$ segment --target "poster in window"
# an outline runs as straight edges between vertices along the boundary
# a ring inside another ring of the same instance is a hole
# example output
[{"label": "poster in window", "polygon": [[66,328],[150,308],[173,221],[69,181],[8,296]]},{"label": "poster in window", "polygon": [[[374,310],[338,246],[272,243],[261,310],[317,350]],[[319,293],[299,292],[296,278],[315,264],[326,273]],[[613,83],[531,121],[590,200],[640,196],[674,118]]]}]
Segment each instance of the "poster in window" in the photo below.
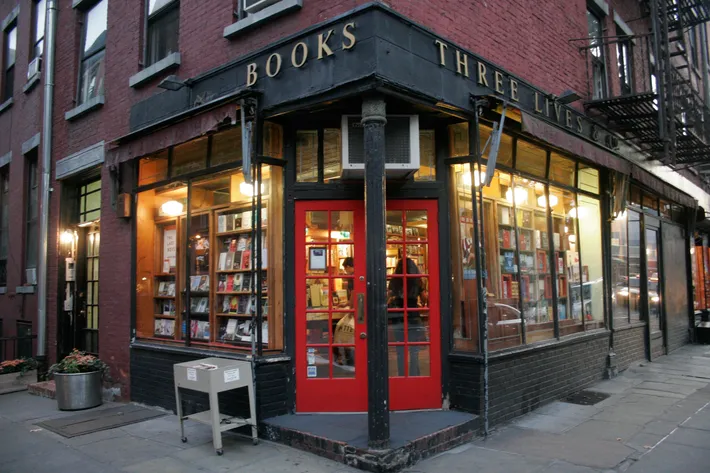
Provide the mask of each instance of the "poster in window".
[{"label": "poster in window", "polygon": [[310,248],[309,255],[309,270],[314,271],[325,271],[327,262],[326,255],[326,247],[316,247],[314,248]]},{"label": "poster in window", "polygon": [[176,235],[176,228],[164,228],[163,242],[164,246],[163,251],[163,273],[174,273],[176,266],[176,256],[177,248]]}]

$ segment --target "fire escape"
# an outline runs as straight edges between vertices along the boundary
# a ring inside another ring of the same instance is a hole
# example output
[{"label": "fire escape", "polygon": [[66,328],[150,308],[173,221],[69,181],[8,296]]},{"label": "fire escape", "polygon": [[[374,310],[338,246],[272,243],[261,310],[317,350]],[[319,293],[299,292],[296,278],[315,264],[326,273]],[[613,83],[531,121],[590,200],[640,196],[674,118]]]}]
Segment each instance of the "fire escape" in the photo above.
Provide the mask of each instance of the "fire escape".
[{"label": "fire escape", "polygon": [[[643,16],[634,21],[635,30],[647,30],[638,35],[618,34],[586,38],[586,44],[578,48],[587,56],[589,93],[590,100],[584,104],[589,114],[606,122],[609,127],[627,139],[633,141],[652,160],[657,160],[676,169],[693,168],[706,184],[710,184],[710,111],[704,97],[707,85],[707,66],[700,53],[700,40],[690,43],[695,32],[693,28],[710,20],[710,0],[641,0]],[[604,79],[620,81],[622,86],[615,84],[606,90],[594,70],[594,56],[599,55],[603,48],[608,51],[607,45],[615,45],[618,77],[608,76]]]}]

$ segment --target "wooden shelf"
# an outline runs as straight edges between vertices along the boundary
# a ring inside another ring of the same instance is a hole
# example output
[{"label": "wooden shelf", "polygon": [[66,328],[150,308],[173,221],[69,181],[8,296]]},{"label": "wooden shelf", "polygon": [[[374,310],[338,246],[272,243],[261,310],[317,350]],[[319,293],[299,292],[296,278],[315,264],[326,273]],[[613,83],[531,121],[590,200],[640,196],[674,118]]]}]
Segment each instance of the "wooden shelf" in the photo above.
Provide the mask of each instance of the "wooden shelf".
[{"label": "wooden shelf", "polygon": [[[230,317],[245,318],[249,318],[256,317],[256,315],[243,314],[235,313],[216,313],[215,315],[219,317]],[[263,318],[266,319],[266,317]]]},{"label": "wooden shelf", "polygon": [[[224,274],[244,272],[251,272],[255,273],[259,270],[255,269],[234,269],[230,270],[217,270],[216,273],[219,274]],[[262,267],[262,271],[267,271],[267,269]]]},{"label": "wooden shelf", "polygon": [[158,318],[175,319],[176,317],[176,315],[175,315],[156,314],[155,313],[155,317]]},{"label": "wooden shelf", "polygon": [[[245,234],[254,232],[257,229],[247,228],[242,228],[240,229],[223,232],[217,232],[215,235],[218,237]],[[261,229],[263,230],[267,230],[267,226],[262,226]]]},{"label": "wooden shelf", "polygon": [[172,273],[156,273],[155,272],[154,277],[176,277],[176,274]]},{"label": "wooden shelf", "polygon": [[[248,291],[233,291],[231,292],[216,292],[216,295],[257,295],[257,293],[256,292]],[[268,291],[262,291],[261,294],[264,295],[268,294]]]},{"label": "wooden shelf", "polygon": [[175,299],[175,296],[154,296],[155,299]]}]

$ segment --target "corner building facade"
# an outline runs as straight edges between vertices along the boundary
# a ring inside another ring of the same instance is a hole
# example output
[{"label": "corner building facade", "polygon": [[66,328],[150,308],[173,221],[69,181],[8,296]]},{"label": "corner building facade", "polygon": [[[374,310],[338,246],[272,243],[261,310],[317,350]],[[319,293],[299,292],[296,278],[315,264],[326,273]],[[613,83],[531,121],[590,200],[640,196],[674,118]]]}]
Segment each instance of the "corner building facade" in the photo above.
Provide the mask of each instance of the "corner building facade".
[{"label": "corner building facade", "polygon": [[[652,360],[692,340],[699,279],[694,236],[710,200],[701,165],[707,154],[707,37],[704,27],[710,8],[704,1],[675,25],[669,1],[511,2],[504,6],[447,2],[413,2],[368,3],[352,1],[323,4],[307,0],[232,2],[151,1],[138,10],[110,0],[75,0],[59,7],[49,251],[49,356],[60,357],[76,346],[99,354],[113,368],[116,396],[174,409],[173,364],[210,356],[253,360],[259,420],[293,412],[369,412],[371,445],[386,445],[388,411],[439,409],[472,412],[494,425],[575,392],[642,359]],[[669,98],[678,87],[686,87],[695,102],[674,107]],[[695,53],[684,33],[672,42],[662,31],[693,29]],[[247,400],[233,395],[224,409],[239,413]],[[188,411],[201,409],[207,399],[187,396]]]}]

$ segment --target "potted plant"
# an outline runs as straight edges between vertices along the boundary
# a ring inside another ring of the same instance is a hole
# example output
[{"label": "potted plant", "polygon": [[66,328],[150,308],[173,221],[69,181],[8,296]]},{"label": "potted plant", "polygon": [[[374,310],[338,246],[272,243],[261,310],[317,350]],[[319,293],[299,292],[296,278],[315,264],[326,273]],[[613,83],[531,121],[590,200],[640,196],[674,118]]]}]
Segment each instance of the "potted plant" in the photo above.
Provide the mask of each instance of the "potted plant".
[{"label": "potted plant", "polygon": [[60,410],[76,410],[96,407],[102,403],[102,380],[108,376],[108,366],[97,357],[75,349],[59,362],[50,367],[49,374],[55,381],[58,406]]},{"label": "potted plant", "polygon": [[27,389],[27,385],[37,381],[37,361],[31,358],[24,358],[20,359],[8,360],[0,362],[0,394],[3,394]]}]

